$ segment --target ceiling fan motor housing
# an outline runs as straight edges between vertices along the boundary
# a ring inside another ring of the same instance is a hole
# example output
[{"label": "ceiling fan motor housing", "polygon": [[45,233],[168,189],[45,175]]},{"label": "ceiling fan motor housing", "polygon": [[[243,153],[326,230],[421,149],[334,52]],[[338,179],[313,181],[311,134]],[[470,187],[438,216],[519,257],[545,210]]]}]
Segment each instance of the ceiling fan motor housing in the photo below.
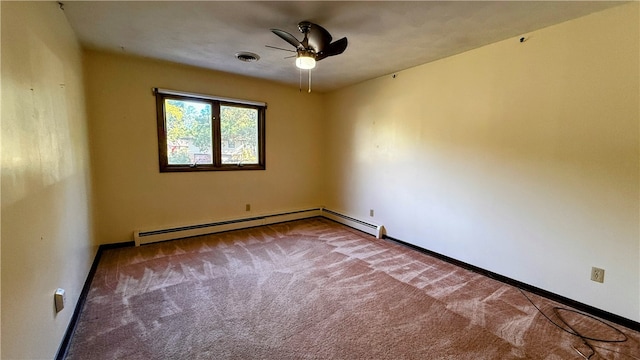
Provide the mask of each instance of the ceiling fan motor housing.
[{"label": "ceiling fan motor housing", "polygon": [[313,24],[307,21],[303,21],[298,24],[299,31],[304,34],[308,33],[310,30]]}]

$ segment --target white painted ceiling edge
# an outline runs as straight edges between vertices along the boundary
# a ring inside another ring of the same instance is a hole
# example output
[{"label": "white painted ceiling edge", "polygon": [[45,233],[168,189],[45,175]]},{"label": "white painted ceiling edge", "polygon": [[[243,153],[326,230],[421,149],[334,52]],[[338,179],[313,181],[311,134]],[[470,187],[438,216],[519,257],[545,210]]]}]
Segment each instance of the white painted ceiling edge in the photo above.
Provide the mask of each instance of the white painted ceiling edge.
[{"label": "white painted ceiling edge", "polygon": [[[283,59],[293,54],[264,46],[292,47],[268,30],[275,27],[303,39],[297,28],[298,21],[308,20],[325,27],[335,39],[347,36],[349,44],[344,54],[323,59],[313,71],[313,91],[326,92],[450,56],[512,37],[516,38],[532,31],[619,5],[625,2],[598,1],[387,1],[194,1],[69,1],[61,7],[84,47],[151,58],[280,82],[299,87],[300,73],[294,64],[294,58]],[[261,57],[258,62],[243,62],[236,59],[235,54],[244,51],[255,53]],[[301,78],[305,84],[306,71]]]}]

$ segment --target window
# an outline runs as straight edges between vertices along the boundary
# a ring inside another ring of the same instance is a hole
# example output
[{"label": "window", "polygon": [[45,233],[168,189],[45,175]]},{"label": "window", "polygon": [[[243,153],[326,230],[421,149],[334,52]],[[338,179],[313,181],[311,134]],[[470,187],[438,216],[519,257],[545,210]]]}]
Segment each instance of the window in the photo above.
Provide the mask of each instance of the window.
[{"label": "window", "polygon": [[159,163],[161,172],[199,171],[236,170],[265,170],[265,115],[266,105],[262,103],[222,98],[179,92],[170,90],[154,89],[156,98],[158,129]]}]

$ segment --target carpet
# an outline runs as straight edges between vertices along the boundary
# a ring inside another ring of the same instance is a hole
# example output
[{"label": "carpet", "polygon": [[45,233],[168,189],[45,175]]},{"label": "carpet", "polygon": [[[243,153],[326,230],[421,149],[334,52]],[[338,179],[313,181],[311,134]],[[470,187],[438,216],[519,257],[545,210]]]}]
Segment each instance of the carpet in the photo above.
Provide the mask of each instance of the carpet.
[{"label": "carpet", "polygon": [[[551,301],[386,240],[380,240],[326,219],[310,219],[135,247],[107,250],[103,253],[65,359],[527,359],[640,359],[640,333],[582,315]],[[584,337],[615,342],[584,340],[558,328],[549,319],[572,331],[560,322],[561,318]]]}]

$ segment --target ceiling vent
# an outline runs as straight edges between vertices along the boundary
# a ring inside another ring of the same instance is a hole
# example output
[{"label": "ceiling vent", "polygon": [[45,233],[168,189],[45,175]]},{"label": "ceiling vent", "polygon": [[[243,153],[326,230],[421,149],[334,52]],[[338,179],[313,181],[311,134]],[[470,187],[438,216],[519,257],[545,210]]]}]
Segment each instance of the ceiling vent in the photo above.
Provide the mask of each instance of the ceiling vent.
[{"label": "ceiling vent", "polygon": [[255,62],[259,60],[260,56],[254,53],[246,52],[239,52],[235,54],[235,57],[239,60],[245,62]]}]

